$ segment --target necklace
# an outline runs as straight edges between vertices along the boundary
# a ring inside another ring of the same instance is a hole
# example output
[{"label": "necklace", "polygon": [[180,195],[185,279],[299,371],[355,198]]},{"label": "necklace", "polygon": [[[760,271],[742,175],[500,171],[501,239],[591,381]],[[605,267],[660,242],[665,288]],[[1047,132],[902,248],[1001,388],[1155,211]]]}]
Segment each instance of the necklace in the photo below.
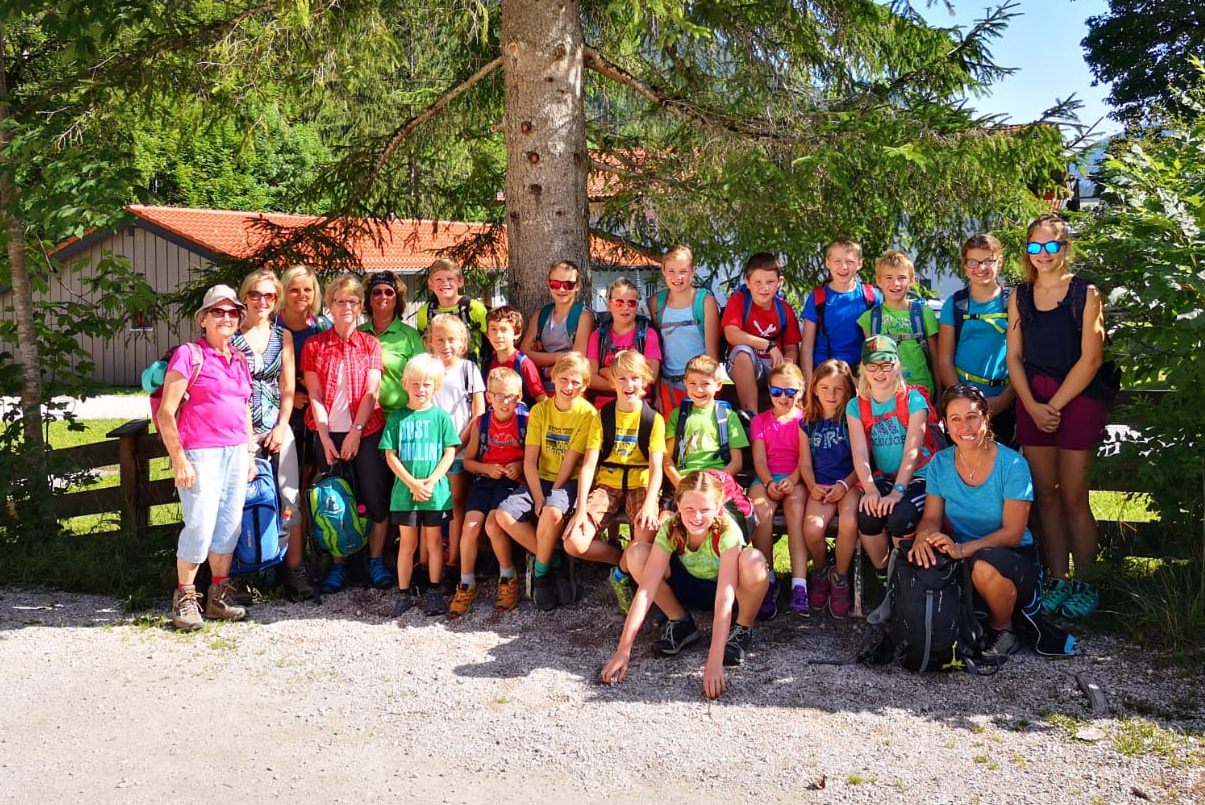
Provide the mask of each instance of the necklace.
[{"label": "necklace", "polygon": [[956,459],[961,458],[963,466],[969,477],[969,482],[974,484],[979,470],[983,461],[984,455],[987,451],[982,451],[973,468],[963,452],[964,451],[955,450]]}]

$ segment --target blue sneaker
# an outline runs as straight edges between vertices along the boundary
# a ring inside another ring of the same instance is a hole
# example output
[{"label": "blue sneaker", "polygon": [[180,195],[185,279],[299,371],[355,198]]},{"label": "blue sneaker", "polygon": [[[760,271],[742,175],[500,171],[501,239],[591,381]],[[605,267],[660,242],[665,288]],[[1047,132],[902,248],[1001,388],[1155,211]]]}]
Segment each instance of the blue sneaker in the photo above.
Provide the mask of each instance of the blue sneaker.
[{"label": "blue sneaker", "polygon": [[1041,608],[1044,615],[1053,616],[1060,614],[1062,607],[1071,596],[1072,590],[1071,582],[1061,579],[1049,579],[1041,598]]},{"label": "blue sneaker", "polygon": [[374,588],[381,590],[388,589],[396,586],[397,581],[395,575],[388,570],[381,558],[371,558],[369,564],[369,570],[371,582]]},{"label": "blue sneaker", "polygon": [[1099,589],[1095,586],[1085,582],[1073,581],[1069,583],[1071,593],[1059,608],[1059,613],[1064,617],[1071,619],[1080,619],[1088,617],[1095,612],[1099,604]]},{"label": "blue sneaker", "polygon": [[343,589],[347,581],[347,573],[345,565],[341,564],[335,564],[330,569],[320,584],[321,592],[328,594],[337,593]]}]

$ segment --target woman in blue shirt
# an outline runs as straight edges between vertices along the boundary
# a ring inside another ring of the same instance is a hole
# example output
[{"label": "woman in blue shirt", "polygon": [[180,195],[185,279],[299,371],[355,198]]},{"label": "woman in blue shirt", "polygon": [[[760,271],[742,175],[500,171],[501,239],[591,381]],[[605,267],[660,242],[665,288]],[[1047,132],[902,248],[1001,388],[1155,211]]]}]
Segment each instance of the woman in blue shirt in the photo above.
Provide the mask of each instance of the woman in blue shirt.
[{"label": "woman in blue shirt", "polygon": [[1019,645],[1013,630],[1014,617],[1036,601],[1040,569],[1032,535],[1027,527],[1034,486],[1027,462],[1017,452],[996,443],[991,430],[988,403],[981,390],[967,383],[948,388],[941,399],[941,410],[953,446],[936,454],[928,465],[926,502],[909,560],[925,567],[934,564],[936,551],[953,559],[970,559],[972,586],[988,608],[990,623],[987,652],[1004,656],[1015,652]]}]

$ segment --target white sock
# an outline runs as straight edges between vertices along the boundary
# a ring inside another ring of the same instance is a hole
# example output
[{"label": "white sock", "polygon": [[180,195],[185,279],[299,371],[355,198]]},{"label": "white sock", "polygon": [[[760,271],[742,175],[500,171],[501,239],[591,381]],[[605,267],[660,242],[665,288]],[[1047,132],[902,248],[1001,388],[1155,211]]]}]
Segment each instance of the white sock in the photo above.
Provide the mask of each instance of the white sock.
[{"label": "white sock", "polygon": [[792,577],[792,588],[800,588],[807,589],[806,579],[797,577]]}]

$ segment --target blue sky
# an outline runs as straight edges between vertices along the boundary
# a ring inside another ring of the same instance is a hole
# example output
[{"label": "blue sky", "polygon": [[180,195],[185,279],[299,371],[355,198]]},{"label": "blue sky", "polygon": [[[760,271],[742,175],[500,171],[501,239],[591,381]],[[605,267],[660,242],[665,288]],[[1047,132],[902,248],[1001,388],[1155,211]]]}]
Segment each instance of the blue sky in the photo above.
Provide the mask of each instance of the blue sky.
[{"label": "blue sky", "polygon": [[[1001,66],[1017,68],[1017,72],[993,85],[991,97],[971,99],[971,105],[983,113],[1002,113],[1015,122],[1027,122],[1036,118],[1058,98],[1063,99],[1073,94],[1085,104],[1079,115],[1081,122],[1092,123],[1108,114],[1109,108],[1103,100],[1109,89],[1105,86],[1092,86],[1093,77],[1085,61],[1080,42],[1087,33],[1086,18],[1108,12],[1108,0],[1020,0],[1014,10],[1020,12],[992,47],[994,59]],[[985,9],[992,4],[982,1],[954,0],[955,13],[952,18],[940,2],[927,8],[923,2],[913,3],[930,24],[946,27],[957,25],[966,28],[985,15]],[[1117,124],[1105,118],[1099,128],[1103,132],[1120,130]]]}]

